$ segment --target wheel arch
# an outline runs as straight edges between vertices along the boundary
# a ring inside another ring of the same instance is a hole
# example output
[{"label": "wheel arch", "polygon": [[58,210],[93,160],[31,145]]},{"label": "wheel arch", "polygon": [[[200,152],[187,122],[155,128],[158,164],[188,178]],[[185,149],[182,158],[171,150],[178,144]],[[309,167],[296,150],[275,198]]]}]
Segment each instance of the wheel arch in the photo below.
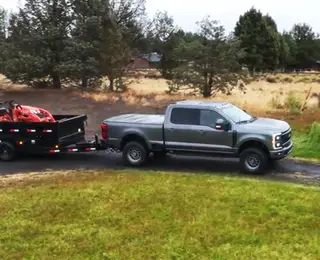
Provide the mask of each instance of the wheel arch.
[{"label": "wheel arch", "polygon": [[145,148],[149,150],[150,148],[150,146],[146,139],[144,137],[137,133],[128,133],[130,134],[126,134],[121,140],[120,145],[120,150],[122,151],[125,145],[130,142],[135,141],[140,143],[145,146]]},{"label": "wheel arch", "polygon": [[251,139],[243,142],[240,146],[238,150],[238,154],[240,155],[243,151],[249,148],[256,148],[260,149],[265,152],[269,157],[270,155],[270,153],[268,147],[260,140],[255,139]]}]

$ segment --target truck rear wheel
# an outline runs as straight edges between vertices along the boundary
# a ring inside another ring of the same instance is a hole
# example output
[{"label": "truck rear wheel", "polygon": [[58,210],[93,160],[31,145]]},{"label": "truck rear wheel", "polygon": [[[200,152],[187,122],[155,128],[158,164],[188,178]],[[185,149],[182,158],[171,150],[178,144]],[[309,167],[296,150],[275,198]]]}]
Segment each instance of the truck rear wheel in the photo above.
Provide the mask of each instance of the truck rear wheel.
[{"label": "truck rear wheel", "polygon": [[140,166],[146,163],[146,162],[148,158],[148,152],[146,147],[142,144],[138,142],[134,141],[130,142],[128,142],[124,147],[122,152],[122,156],[124,161],[126,165],[136,166]]},{"label": "truck rear wheel", "polygon": [[15,148],[11,143],[7,142],[1,142],[0,145],[0,160],[3,161],[10,161],[14,159],[15,155]]},{"label": "truck rear wheel", "polygon": [[243,171],[248,172],[246,173],[260,174],[264,173],[267,169],[268,163],[268,155],[262,150],[258,148],[248,148],[243,151],[240,155],[240,163]]}]

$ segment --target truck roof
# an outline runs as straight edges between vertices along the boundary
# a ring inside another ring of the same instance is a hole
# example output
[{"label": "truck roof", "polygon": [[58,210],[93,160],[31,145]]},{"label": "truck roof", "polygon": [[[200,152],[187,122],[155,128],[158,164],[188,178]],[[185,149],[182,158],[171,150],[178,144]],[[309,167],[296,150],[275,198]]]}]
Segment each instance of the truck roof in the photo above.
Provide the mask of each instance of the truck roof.
[{"label": "truck roof", "polygon": [[217,109],[221,109],[225,107],[231,106],[231,103],[219,101],[210,101],[192,100],[185,100],[181,101],[178,101],[174,104],[177,105],[190,106],[206,108],[207,107],[212,107]]}]

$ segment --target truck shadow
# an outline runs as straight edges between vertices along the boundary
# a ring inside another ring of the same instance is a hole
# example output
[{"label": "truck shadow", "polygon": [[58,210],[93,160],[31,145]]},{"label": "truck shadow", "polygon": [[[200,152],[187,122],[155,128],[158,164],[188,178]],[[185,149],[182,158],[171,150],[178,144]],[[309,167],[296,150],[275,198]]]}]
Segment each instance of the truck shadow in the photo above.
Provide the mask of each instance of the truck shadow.
[{"label": "truck shadow", "polygon": [[[202,173],[215,174],[219,173],[234,174],[240,174],[242,177],[247,175],[242,173],[241,174],[238,159],[215,158],[199,157],[177,156],[168,156],[163,160],[156,160],[151,157],[147,165],[137,168],[124,166],[120,154],[106,154],[102,151],[97,153],[77,153],[71,154],[49,155],[29,156],[19,157],[16,161],[5,163],[1,163],[0,175],[50,170],[72,170],[89,169],[93,170],[110,169],[117,169],[121,170],[126,169],[139,169],[149,171],[162,171],[175,172]],[[270,173],[277,172],[277,165],[273,165],[270,170],[266,175],[270,175]]]},{"label": "truck shadow", "polygon": [[237,159],[215,158],[198,157],[176,156],[167,156],[165,160],[156,160],[152,158],[148,164],[144,168],[152,170],[175,171],[199,172],[208,173],[217,172],[228,173],[233,172],[240,173],[239,161]]},{"label": "truck shadow", "polygon": [[[290,181],[287,177],[294,172],[289,172],[284,175],[276,174],[282,172],[283,172],[280,163],[276,162],[269,166],[268,171],[264,174],[252,174],[244,173],[240,170],[239,159],[221,158],[192,157],[180,156],[169,156],[164,160],[153,160],[151,159],[149,163],[141,168],[148,171],[154,171],[175,172],[195,174],[203,174],[220,175],[222,174],[226,176],[241,177],[245,177],[257,179],[271,180],[284,181]],[[133,169],[133,167],[129,167]]]}]

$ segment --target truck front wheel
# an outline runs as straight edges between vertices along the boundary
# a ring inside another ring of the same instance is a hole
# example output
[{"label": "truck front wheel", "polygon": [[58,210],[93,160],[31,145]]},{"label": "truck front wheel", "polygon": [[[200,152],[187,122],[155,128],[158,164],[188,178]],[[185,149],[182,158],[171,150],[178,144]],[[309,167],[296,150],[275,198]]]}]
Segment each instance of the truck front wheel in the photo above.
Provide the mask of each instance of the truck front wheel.
[{"label": "truck front wheel", "polygon": [[126,165],[136,166],[140,166],[146,163],[148,156],[148,152],[145,146],[142,144],[138,142],[134,141],[130,142],[128,142],[124,147],[122,152],[122,156],[123,160]]},{"label": "truck front wheel", "polygon": [[267,170],[268,162],[268,156],[263,150],[256,148],[248,148],[243,151],[240,155],[240,163],[243,170],[248,173],[259,174],[263,173]]}]

